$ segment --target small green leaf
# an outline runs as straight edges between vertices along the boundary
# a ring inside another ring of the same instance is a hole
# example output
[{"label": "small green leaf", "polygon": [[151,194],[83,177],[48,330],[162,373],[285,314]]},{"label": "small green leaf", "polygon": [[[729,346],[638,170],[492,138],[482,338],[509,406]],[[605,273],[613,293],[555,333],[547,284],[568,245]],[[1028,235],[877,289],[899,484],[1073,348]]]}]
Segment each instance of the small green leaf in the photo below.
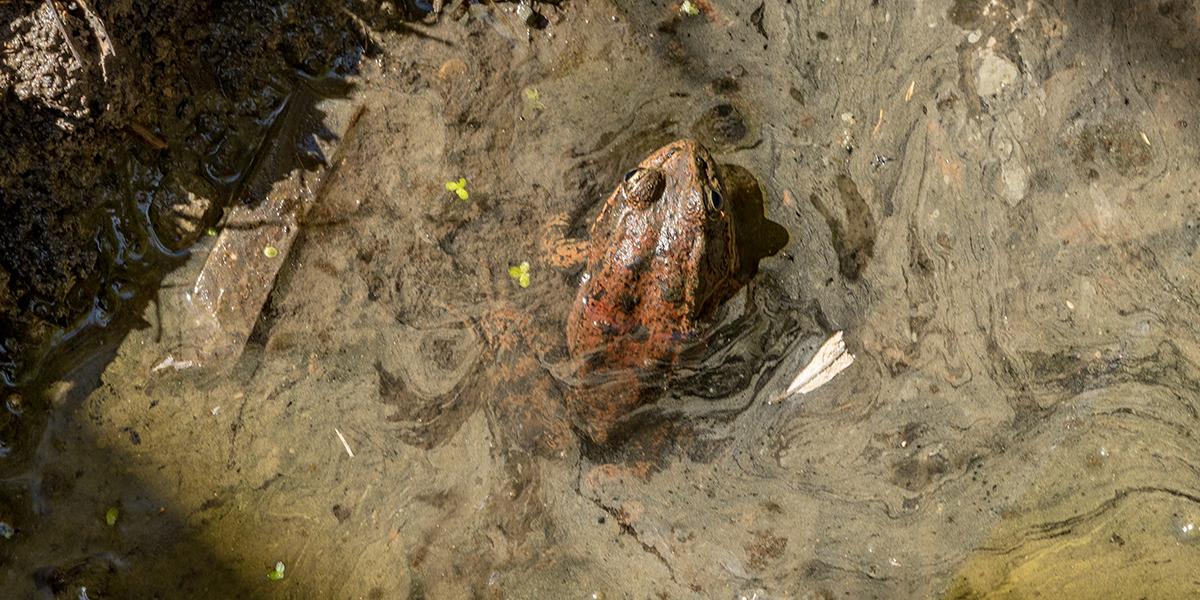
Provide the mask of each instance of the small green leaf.
[{"label": "small green leaf", "polygon": [[276,562],[276,564],[274,569],[268,572],[267,577],[271,580],[280,580],[284,578],[285,565],[282,561]]},{"label": "small green leaf", "polygon": [[206,230],[206,234],[210,237],[214,237],[216,236],[218,232],[216,228],[212,227],[208,227]]},{"label": "small green leaf", "polygon": [[467,200],[469,196],[468,192],[466,188],[467,184],[467,180],[464,178],[460,178],[456,181],[446,181],[445,186],[446,190],[454,192],[461,200]]},{"label": "small green leaf", "polygon": [[269,245],[263,248],[263,254],[268,258],[275,258],[279,252],[277,248],[273,246]]},{"label": "small green leaf", "polygon": [[700,14],[700,10],[696,4],[690,0],[684,0],[681,5],[680,12],[689,16],[695,16]]},{"label": "small green leaf", "polygon": [[519,266],[510,266],[508,269],[509,276],[516,281],[523,288],[528,288],[531,282],[530,267],[529,263],[527,261],[523,261]]},{"label": "small green leaf", "polygon": [[119,510],[116,506],[108,508],[105,514],[105,521],[107,525],[111,527],[114,526],[118,519],[119,515]]},{"label": "small green leaf", "polygon": [[540,92],[536,87],[528,86],[523,89],[526,107],[533,110],[543,110],[547,107],[540,101]]}]

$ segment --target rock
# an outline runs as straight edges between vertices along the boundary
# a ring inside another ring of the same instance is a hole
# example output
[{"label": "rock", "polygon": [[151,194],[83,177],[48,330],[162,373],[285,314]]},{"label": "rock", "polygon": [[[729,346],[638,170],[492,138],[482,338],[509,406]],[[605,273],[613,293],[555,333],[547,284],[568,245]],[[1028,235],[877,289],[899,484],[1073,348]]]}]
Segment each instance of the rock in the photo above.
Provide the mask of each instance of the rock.
[{"label": "rock", "polygon": [[1016,206],[1024,199],[1028,191],[1028,175],[1022,162],[1014,159],[1004,161],[1001,165],[1000,177],[1002,194],[1010,206]]},{"label": "rock", "polygon": [[536,29],[544,29],[548,24],[548,20],[542,15],[534,9],[530,0],[521,0],[518,4],[516,11],[517,15],[526,26]]},{"label": "rock", "polygon": [[462,60],[458,58],[453,58],[444,62],[439,69],[437,75],[440,80],[445,81],[449,81],[460,78],[466,74],[468,70],[467,64]]},{"label": "rock", "polygon": [[977,78],[977,91],[980,96],[987,97],[998,95],[1016,82],[1019,74],[1017,66],[1005,58],[995,53],[990,47],[981,52],[981,63],[979,67]]}]

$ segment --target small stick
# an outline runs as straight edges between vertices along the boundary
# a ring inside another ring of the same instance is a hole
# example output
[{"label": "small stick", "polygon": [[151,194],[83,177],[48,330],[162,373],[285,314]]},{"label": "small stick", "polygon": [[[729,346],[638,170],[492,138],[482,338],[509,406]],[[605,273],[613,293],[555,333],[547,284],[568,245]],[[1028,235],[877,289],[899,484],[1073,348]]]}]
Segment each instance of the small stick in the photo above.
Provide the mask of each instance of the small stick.
[{"label": "small stick", "polygon": [[342,444],[350,458],[354,458],[354,454],[345,438],[338,428],[335,427],[335,432]]},{"label": "small stick", "polygon": [[89,6],[87,0],[76,0],[83,11],[85,17],[88,22],[97,41],[100,51],[99,62],[104,80],[107,81],[107,71],[106,58],[110,56],[115,57],[115,50],[103,22],[99,17]]},{"label": "small stick", "polygon": [[126,125],[132,132],[136,134],[151,147],[156,150],[162,150],[168,147],[167,143],[148,129],[137,123],[131,122]]}]

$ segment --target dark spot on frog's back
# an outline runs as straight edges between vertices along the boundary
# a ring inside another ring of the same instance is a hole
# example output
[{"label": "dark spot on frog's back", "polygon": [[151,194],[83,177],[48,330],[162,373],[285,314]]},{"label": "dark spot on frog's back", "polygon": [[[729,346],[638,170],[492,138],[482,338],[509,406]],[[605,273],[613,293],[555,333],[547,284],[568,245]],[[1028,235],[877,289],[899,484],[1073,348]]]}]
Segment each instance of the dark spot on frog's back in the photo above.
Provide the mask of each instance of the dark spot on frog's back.
[{"label": "dark spot on frog's back", "polygon": [[620,329],[613,324],[605,321],[598,321],[596,324],[603,337],[610,339],[615,337],[620,334]]},{"label": "dark spot on frog's back", "polygon": [[651,266],[651,262],[647,256],[643,255],[638,255],[631,260],[625,265],[625,269],[635,276],[639,276],[647,272]]},{"label": "dark spot on frog's back", "polygon": [[639,324],[630,334],[630,338],[637,342],[644,342],[650,338],[650,330],[645,326]]},{"label": "dark spot on frog's back", "polygon": [[684,296],[682,286],[677,282],[660,281],[659,283],[661,298],[670,304],[677,305],[683,302]]},{"label": "dark spot on frog's back", "polygon": [[629,314],[637,308],[640,303],[640,299],[638,295],[628,292],[624,292],[619,296],[618,305],[622,312]]},{"label": "dark spot on frog's back", "polygon": [[588,369],[588,373],[599,369],[599,368],[604,366],[608,359],[602,351],[595,351],[585,354],[582,358],[583,363]]}]

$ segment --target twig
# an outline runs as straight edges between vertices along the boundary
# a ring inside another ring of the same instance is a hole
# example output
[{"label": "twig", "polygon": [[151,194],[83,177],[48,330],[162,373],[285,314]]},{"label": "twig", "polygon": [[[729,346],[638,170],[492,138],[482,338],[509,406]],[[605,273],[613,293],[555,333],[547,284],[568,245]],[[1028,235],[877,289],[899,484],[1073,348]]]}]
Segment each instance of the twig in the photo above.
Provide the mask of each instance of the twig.
[{"label": "twig", "polygon": [[350,458],[354,458],[354,454],[345,438],[338,428],[335,427],[335,432],[342,444]]},{"label": "twig", "polygon": [[99,17],[89,6],[88,0],[75,0],[82,9],[87,20],[97,40],[100,52],[99,62],[104,80],[107,81],[107,71],[106,58],[111,57],[115,57],[115,50],[103,22]]},{"label": "twig", "polygon": [[162,150],[168,147],[167,143],[161,138],[156,135],[151,131],[138,123],[131,122],[126,125],[132,132],[136,134],[151,147],[156,150]]}]

